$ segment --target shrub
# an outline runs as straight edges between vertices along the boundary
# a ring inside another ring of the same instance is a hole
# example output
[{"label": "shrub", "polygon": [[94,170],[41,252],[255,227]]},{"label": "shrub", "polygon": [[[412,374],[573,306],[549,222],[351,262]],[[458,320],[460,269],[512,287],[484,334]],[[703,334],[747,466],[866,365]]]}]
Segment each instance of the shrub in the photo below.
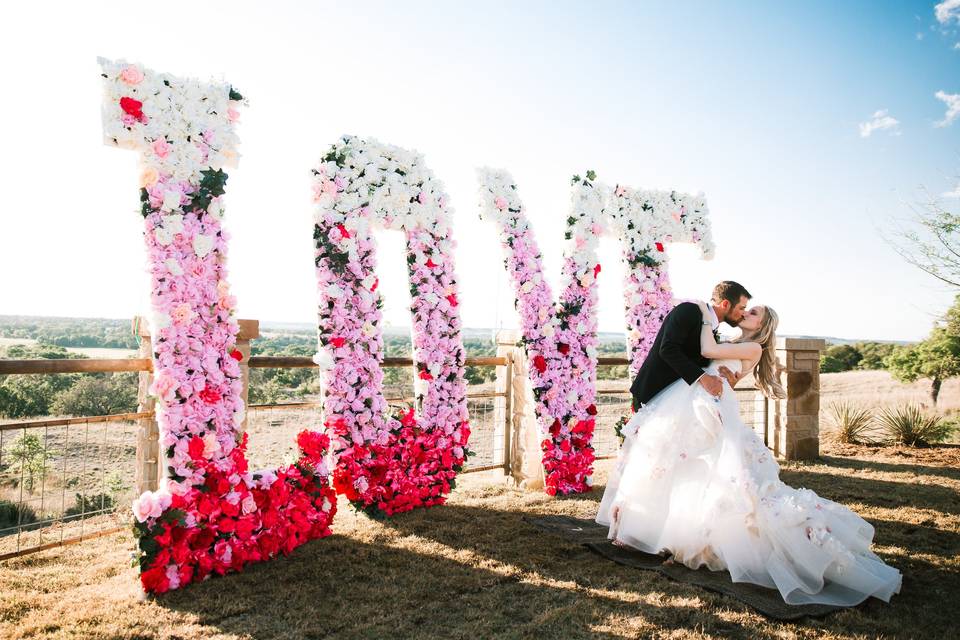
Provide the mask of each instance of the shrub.
[{"label": "shrub", "polygon": [[137,379],[134,375],[115,374],[107,377],[83,377],[70,388],[63,391],[56,395],[51,407],[54,415],[93,416],[133,412],[137,410]]},{"label": "shrub", "polygon": [[832,403],[828,410],[836,428],[834,436],[838,442],[852,444],[876,444],[878,439],[873,417],[869,410],[846,401]]},{"label": "shrub", "polygon": [[14,503],[8,500],[0,500],[0,530],[11,528],[19,525],[24,525],[36,522],[37,518],[35,511],[27,505]]},{"label": "shrub", "polygon": [[950,437],[955,424],[945,421],[942,417],[925,413],[921,407],[914,405],[905,405],[892,408],[881,409],[878,416],[879,425],[886,436],[893,442],[910,446],[925,446],[941,442]]},{"label": "shrub", "polygon": [[112,510],[115,506],[115,500],[110,494],[104,493],[95,494],[84,496],[79,493],[75,495],[75,505],[67,509],[64,513],[64,520],[72,520],[80,518],[92,517],[96,515],[101,515],[101,512]]}]

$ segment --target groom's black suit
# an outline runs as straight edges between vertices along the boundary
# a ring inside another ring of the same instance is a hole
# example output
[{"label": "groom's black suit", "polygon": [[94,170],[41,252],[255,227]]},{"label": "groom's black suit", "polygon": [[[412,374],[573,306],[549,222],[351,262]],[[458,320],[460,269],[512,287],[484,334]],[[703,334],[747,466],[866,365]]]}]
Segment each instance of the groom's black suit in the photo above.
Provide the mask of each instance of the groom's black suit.
[{"label": "groom's black suit", "polygon": [[648,402],[661,391],[676,380],[682,378],[690,385],[694,384],[703,373],[710,361],[701,355],[700,336],[703,317],[697,304],[685,302],[676,306],[666,317],[646,358],[630,388],[635,409]]}]

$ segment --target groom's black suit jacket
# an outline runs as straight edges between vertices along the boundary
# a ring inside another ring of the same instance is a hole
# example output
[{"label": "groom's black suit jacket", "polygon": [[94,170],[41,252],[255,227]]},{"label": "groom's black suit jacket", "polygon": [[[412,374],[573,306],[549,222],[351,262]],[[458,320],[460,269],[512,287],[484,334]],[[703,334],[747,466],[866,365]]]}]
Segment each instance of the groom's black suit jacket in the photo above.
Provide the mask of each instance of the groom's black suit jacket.
[{"label": "groom's black suit jacket", "polygon": [[685,302],[676,306],[666,317],[646,358],[630,388],[635,409],[648,402],[668,385],[681,378],[692,386],[703,373],[710,361],[701,355],[700,336],[703,317],[697,304]]}]

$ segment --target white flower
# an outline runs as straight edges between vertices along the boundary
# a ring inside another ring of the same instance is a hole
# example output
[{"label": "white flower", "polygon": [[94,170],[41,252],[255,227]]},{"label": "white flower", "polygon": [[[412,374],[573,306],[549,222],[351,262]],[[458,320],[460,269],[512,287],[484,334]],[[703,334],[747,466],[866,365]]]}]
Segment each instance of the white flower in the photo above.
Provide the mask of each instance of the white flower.
[{"label": "white flower", "polygon": [[166,229],[162,227],[156,227],[154,230],[154,235],[157,242],[159,244],[162,246],[168,246],[173,240],[173,235]]},{"label": "white flower", "polygon": [[319,369],[322,371],[330,371],[334,366],[334,360],[329,350],[327,349],[321,349],[312,358],[313,362],[318,365]]},{"label": "white flower", "polygon": [[184,229],[183,222],[183,214],[171,214],[162,216],[162,221],[163,227],[173,234],[182,233]]},{"label": "white flower", "polygon": [[215,198],[211,200],[211,203],[207,211],[213,217],[218,221],[222,221],[223,217],[223,207],[220,198]]},{"label": "white flower", "polygon": [[171,211],[180,208],[181,194],[179,191],[172,190],[164,192],[161,208],[165,211]]},{"label": "white flower", "polygon": [[169,327],[172,323],[172,319],[168,314],[154,310],[150,317],[150,325],[151,335],[157,336],[162,329]]},{"label": "white flower", "polygon": [[174,258],[168,258],[164,263],[168,271],[173,275],[178,276],[183,274],[183,271],[178,261]]},{"label": "white flower", "polygon": [[339,298],[345,293],[340,287],[335,284],[331,284],[327,286],[326,291],[327,296],[334,298]]},{"label": "white flower", "polygon": [[201,258],[205,257],[212,250],[215,238],[211,235],[198,234],[193,239],[192,245],[197,256]]}]

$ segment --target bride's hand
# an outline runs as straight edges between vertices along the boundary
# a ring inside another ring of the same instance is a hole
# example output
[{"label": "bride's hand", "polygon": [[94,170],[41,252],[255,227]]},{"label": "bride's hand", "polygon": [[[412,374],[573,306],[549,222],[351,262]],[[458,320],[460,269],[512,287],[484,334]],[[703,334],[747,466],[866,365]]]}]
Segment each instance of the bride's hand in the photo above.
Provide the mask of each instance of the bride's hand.
[{"label": "bride's hand", "polygon": [[709,309],[707,305],[702,301],[698,301],[697,304],[701,311],[703,319],[707,320],[709,313]]}]

